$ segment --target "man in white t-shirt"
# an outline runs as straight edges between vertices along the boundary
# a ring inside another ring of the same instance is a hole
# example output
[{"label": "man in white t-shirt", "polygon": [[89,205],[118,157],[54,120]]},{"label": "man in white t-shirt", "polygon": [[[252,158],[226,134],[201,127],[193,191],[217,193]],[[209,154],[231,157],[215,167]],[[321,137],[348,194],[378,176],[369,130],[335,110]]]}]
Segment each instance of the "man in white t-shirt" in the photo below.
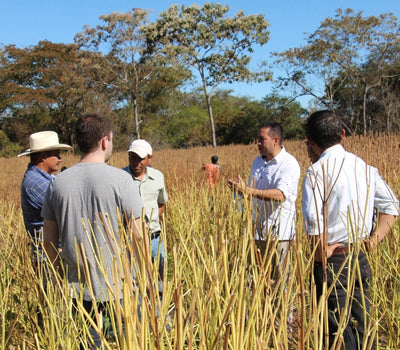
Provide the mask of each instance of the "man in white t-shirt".
[{"label": "man in white t-shirt", "polygon": [[[135,252],[134,257],[139,257],[137,242],[146,240],[141,231],[140,219],[143,205],[139,192],[130,175],[124,171],[106,164],[112,154],[113,146],[113,134],[111,121],[97,114],[88,114],[78,118],[75,128],[76,141],[82,154],[80,162],[64,171],[53,179],[46,194],[42,211],[44,222],[44,246],[50,262],[61,272],[61,258],[68,274],[68,280],[72,288],[74,301],[81,300],[86,310],[93,318],[93,323],[100,322],[96,327],[90,326],[91,340],[95,347],[101,348],[102,337],[97,330],[103,328],[104,335],[115,334],[110,324],[95,316],[99,315],[111,317],[110,301],[114,300],[115,292],[118,285],[122,296],[122,282],[127,279],[123,267],[118,264],[126,250],[124,245],[125,235],[120,224],[124,224]],[[61,253],[57,252],[58,242],[61,242]],[[136,261],[141,267],[142,261]]]}]

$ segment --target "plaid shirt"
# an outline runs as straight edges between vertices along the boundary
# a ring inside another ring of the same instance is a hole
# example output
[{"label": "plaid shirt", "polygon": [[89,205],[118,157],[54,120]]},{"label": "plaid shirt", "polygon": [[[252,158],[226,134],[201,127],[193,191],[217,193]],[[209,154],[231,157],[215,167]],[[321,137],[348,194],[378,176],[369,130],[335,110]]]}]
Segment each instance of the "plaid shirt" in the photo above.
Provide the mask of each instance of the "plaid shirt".
[{"label": "plaid shirt", "polygon": [[47,189],[53,177],[51,174],[49,174],[37,167],[29,164],[21,184],[21,204],[25,227],[33,239],[38,238],[35,233],[41,230],[43,226],[43,219],[41,215],[42,207]]}]

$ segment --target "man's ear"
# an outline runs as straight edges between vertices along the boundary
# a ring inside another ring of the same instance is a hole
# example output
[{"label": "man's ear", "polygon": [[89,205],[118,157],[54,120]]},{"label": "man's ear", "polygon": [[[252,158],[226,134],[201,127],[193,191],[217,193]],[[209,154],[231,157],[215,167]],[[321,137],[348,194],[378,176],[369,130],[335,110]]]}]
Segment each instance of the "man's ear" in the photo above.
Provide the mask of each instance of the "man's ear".
[{"label": "man's ear", "polygon": [[108,136],[104,136],[101,140],[101,148],[103,151],[106,150],[107,146],[109,141]]},{"label": "man's ear", "polygon": [[47,158],[47,153],[45,152],[40,152],[40,160],[43,161]]},{"label": "man's ear", "polygon": [[345,138],[346,134],[345,129],[342,129],[341,136],[341,140],[343,140]]},{"label": "man's ear", "polygon": [[311,138],[307,136],[306,138],[308,143],[312,149],[315,154],[319,156],[318,157],[322,154],[322,150]]}]

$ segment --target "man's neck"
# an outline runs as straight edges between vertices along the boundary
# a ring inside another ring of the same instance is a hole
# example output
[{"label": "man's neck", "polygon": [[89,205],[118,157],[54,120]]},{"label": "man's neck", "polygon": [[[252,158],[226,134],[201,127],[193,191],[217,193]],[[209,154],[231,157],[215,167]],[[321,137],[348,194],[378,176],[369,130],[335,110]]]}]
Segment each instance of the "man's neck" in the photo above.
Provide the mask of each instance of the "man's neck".
[{"label": "man's neck", "polygon": [[37,163],[39,164],[32,164],[35,166],[45,172],[51,175],[52,174],[51,170],[42,163]]},{"label": "man's neck", "polygon": [[131,172],[135,178],[140,179],[138,180],[143,180],[144,177],[146,173],[146,169],[141,173],[137,175],[133,172],[131,168],[130,167]]},{"label": "man's neck", "polygon": [[104,156],[104,155],[97,152],[95,152],[91,153],[83,154],[80,160],[80,163],[105,163]]},{"label": "man's neck", "polygon": [[266,161],[270,161],[276,157],[281,151],[282,150],[282,146],[276,146],[278,147],[274,148],[274,153],[272,154],[264,155],[263,157]]}]

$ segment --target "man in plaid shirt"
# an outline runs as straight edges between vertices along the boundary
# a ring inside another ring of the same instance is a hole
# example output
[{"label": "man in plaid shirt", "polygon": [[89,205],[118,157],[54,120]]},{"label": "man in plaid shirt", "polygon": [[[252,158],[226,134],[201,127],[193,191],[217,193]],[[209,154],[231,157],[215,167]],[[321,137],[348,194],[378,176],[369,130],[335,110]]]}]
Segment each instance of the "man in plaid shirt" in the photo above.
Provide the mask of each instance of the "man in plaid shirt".
[{"label": "man in plaid shirt", "polygon": [[59,170],[59,166],[62,161],[60,151],[72,149],[71,146],[59,143],[57,133],[52,131],[42,131],[30,135],[30,148],[18,155],[18,157],[30,154],[30,161],[21,184],[21,205],[25,227],[32,239],[33,260],[36,261],[41,253],[40,243],[42,234],[43,220],[41,213],[42,207],[47,189],[55,173]]}]

